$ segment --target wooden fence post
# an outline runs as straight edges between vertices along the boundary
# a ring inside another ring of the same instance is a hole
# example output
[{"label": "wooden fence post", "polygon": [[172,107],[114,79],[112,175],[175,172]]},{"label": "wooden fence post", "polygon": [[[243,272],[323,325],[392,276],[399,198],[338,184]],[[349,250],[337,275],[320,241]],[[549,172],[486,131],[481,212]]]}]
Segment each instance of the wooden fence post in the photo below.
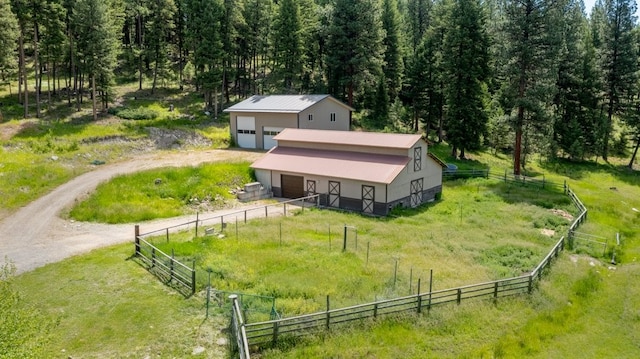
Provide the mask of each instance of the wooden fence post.
[{"label": "wooden fence post", "polygon": [[421,289],[421,280],[419,277],[417,285],[417,297],[418,301],[417,310],[418,313],[421,313],[422,302],[422,298],[420,293]]},{"label": "wooden fence post", "polygon": [[170,263],[170,277],[169,281],[171,281],[173,279],[174,275],[174,250],[172,247],[172,251]]},{"label": "wooden fence post", "polygon": [[378,304],[376,301],[374,304],[374,312],[373,314],[374,318],[377,318],[378,310]]},{"label": "wooden fence post", "polygon": [[498,296],[498,294],[499,282],[495,282],[494,285],[494,301],[497,300]]},{"label": "wooden fence post", "polygon": [[287,215],[287,205],[285,202],[283,205],[283,211],[285,218]]},{"label": "wooden fence post", "polygon": [[278,321],[274,321],[273,326],[273,333],[272,342],[275,344],[277,342],[279,331],[279,323]]},{"label": "wooden fence post", "polygon": [[457,304],[459,305],[461,302],[461,297],[462,291],[459,287],[457,290]]},{"label": "wooden fence post", "polygon": [[326,305],[327,309],[326,314],[326,329],[328,330],[330,327],[330,297],[331,296],[327,295],[326,300]]},{"label": "wooden fence post", "polygon": [[192,295],[195,294],[196,288],[196,276],[195,265],[195,261],[194,259],[192,266],[192,289]]},{"label": "wooden fence post", "polygon": [[198,226],[199,218],[199,214],[197,211],[196,215],[195,232],[195,237],[199,236],[198,235]]},{"label": "wooden fence post", "polygon": [[151,263],[151,267],[154,267],[155,265],[155,247],[152,246],[152,250],[151,252],[152,258]]},{"label": "wooden fence post", "polygon": [[135,240],[134,238],[135,246],[135,255],[139,255],[140,253],[140,249],[139,230],[139,225],[135,225],[134,230]]},{"label": "wooden fence post", "polygon": [[169,240],[169,228],[166,228],[166,241],[168,244]]},{"label": "wooden fence post", "polygon": [[528,278],[528,293],[530,294],[532,293],[533,275],[532,273],[531,273]]}]

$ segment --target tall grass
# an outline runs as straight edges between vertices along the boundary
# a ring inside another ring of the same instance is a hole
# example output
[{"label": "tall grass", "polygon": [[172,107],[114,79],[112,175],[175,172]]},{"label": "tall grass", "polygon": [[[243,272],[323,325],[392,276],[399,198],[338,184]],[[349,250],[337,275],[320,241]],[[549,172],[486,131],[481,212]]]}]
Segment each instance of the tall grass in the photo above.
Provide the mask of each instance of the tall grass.
[{"label": "tall grass", "polygon": [[207,164],[196,167],[168,168],[150,170],[128,175],[122,175],[98,186],[94,193],[71,209],[69,217],[83,221],[92,221],[108,223],[125,223],[136,222],[159,218],[166,218],[188,213],[225,208],[234,198],[230,191],[255,180],[247,162],[228,163]]},{"label": "tall grass", "polygon": [[[267,220],[256,220],[226,227],[225,239],[219,239],[217,235],[192,238],[193,232],[170,236],[169,243],[164,236],[154,240],[161,250],[188,261],[196,260],[200,278],[206,278],[205,269],[211,268],[213,286],[217,289],[277,297],[277,310],[288,316],[308,313],[324,309],[327,294],[336,308],[415,293],[421,278],[423,293],[428,287],[429,271],[434,268],[434,290],[520,275],[533,269],[568,226],[569,222],[546,209],[525,202],[535,202],[537,191],[522,191],[517,202],[513,193],[506,199],[500,195],[511,185],[489,183],[484,180],[459,181],[447,188],[445,199],[418,210],[397,211],[394,218],[372,218],[359,215],[321,210],[305,211],[304,215]],[[559,208],[570,210],[561,193],[555,193]],[[542,234],[540,229],[557,230],[552,238]],[[347,250],[343,252],[345,227],[347,226]],[[546,194],[549,201],[554,194]]]}]

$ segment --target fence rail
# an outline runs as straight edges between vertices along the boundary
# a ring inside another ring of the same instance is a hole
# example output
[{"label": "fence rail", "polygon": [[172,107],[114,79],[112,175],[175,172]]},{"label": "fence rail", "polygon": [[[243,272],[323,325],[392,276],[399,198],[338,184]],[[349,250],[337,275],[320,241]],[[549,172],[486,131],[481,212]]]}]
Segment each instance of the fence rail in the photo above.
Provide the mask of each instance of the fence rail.
[{"label": "fence rail", "polygon": [[[538,265],[527,275],[500,280],[464,286],[456,288],[421,293],[418,284],[418,294],[337,309],[329,309],[329,297],[327,297],[327,310],[306,315],[254,323],[246,323],[243,327],[247,345],[264,345],[278,341],[280,337],[289,335],[298,336],[316,332],[346,323],[388,315],[413,312],[420,313],[425,309],[430,310],[433,306],[454,303],[459,304],[466,300],[487,298],[495,300],[504,297],[525,293],[531,293],[535,284],[540,281],[544,272],[567,246],[567,242],[564,235],[555,244]],[[566,183],[561,185],[544,181],[536,181],[516,178],[517,183],[530,184],[537,184],[544,188],[546,186],[560,188],[571,198],[579,213],[574,219],[571,225],[570,233],[586,220],[587,209],[577,196]],[[488,170],[484,173],[487,178],[496,178]],[[512,180],[506,174],[498,179],[506,181]],[[249,358],[248,354],[239,358]]]},{"label": "fence rail", "polygon": [[424,309],[429,310],[434,306],[452,303],[461,304],[462,301],[479,298],[488,298],[496,299],[524,293],[531,293],[536,280],[540,279],[542,271],[549,266],[553,258],[557,257],[564,246],[565,240],[563,236],[554,246],[550,252],[532,272],[527,275],[500,280],[423,293],[337,309],[328,309],[322,312],[256,323],[249,323],[245,324],[247,340],[253,345],[258,345],[276,342],[282,335],[302,335],[315,332],[337,326],[345,323],[383,316],[412,312],[421,313]]},{"label": "fence rail", "polygon": [[[136,235],[135,244],[135,256],[141,260],[146,265],[148,270],[153,273],[159,278],[167,283],[176,285],[177,289],[187,295],[191,295],[195,293],[196,286],[195,269],[189,267],[175,259],[173,255],[170,256],[157,248],[143,239]],[[140,228],[136,226],[136,231]]]},{"label": "fence rail", "polygon": [[487,169],[469,169],[463,170],[459,169],[451,170],[443,170],[443,179],[483,178],[499,180],[506,183],[517,184],[524,186],[536,186],[542,188],[556,188],[560,189],[566,186],[566,181],[565,184],[553,182],[547,180],[543,174],[542,178],[510,174],[506,169],[504,173],[485,168]]}]

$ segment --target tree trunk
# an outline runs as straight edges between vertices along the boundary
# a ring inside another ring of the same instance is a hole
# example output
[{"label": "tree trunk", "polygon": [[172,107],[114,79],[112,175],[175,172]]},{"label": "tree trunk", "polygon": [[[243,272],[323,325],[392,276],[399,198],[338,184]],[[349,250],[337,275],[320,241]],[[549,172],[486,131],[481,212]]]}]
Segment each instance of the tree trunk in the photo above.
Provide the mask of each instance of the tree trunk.
[{"label": "tree trunk", "polygon": [[603,142],[602,157],[605,162],[608,162],[609,139],[611,130],[613,113],[614,109],[614,101],[612,96],[609,100],[607,115],[607,123],[605,124],[605,128]]},{"label": "tree trunk", "polygon": [[95,74],[92,74],[91,79],[92,87],[92,91],[93,111],[93,120],[96,121],[97,119],[97,102],[96,91],[95,78]]},{"label": "tree trunk", "polygon": [[633,165],[635,161],[637,153],[639,149],[640,145],[640,136],[639,134],[636,140],[636,145],[630,161],[628,167],[631,169],[633,169]]},{"label": "tree trunk", "polygon": [[516,127],[515,132],[514,160],[514,175],[521,175],[521,159],[522,137],[523,133],[522,128],[522,124],[524,120],[524,108],[520,105],[518,108],[518,115]]},{"label": "tree trunk", "polygon": [[41,75],[41,70],[39,65],[38,42],[38,25],[36,22],[34,25],[34,62],[35,82],[36,104],[36,117],[40,118],[41,114],[40,101]]},{"label": "tree trunk", "polygon": [[24,118],[29,118],[29,112],[28,108],[29,104],[28,102],[29,98],[28,93],[28,84],[26,70],[24,47],[24,39],[23,35],[24,31],[23,27],[21,27],[21,32],[19,38],[19,47],[21,68],[20,70],[21,76],[24,86],[24,92],[23,90],[24,98],[23,102],[24,110]]},{"label": "tree trunk", "polygon": [[153,74],[153,82],[151,92],[151,94],[154,94],[155,92],[156,87],[157,83],[158,65],[159,47],[160,46],[156,45],[155,54],[155,60]]}]

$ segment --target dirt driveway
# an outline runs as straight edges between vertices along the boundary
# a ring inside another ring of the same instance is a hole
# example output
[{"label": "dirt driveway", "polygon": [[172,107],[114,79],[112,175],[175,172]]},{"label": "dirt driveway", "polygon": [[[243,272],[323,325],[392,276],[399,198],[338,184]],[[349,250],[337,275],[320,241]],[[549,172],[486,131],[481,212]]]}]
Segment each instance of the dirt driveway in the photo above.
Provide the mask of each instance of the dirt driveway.
[{"label": "dirt driveway", "polygon": [[[160,153],[142,156],[128,161],[101,166],[92,171],[79,176],[55,189],[51,192],[17,211],[0,222],[0,263],[7,259],[16,265],[17,273],[29,271],[41,266],[98,248],[124,242],[132,241],[134,236],[134,224],[111,225],[70,221],[58,217],[61,211],[72,206],[76,200],[92,192],[98,184],[118,175],[159,167],[197,165],[201,163],[238,159],[252,161],[263,155],[259,152],[228,150],[207,150],[205,151],[187,151],[172,153]],[[170,225],[192,220],[193,216],[147,222],[143,224],[145,231],[164,228]]]}]

